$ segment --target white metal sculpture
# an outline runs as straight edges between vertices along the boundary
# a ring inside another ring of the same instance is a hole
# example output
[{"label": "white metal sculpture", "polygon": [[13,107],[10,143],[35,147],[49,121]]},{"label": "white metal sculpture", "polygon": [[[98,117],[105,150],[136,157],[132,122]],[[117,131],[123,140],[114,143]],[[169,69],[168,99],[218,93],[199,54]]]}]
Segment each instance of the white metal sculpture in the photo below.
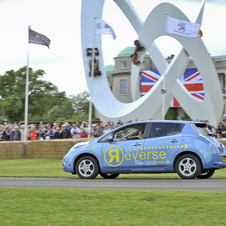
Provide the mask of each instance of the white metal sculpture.
[{"label": "white metal sculpture", "polygon": [[[180,42],[183,47],[169,65],[153,41],[159,37],[165,35],[166,13],[175,18],[186,21],[189,21],[182,11],[175,6],[169,3],[161,3],[152,10],[143,24],[129,0],[113,0],[124,13],[139,36],[139,41],[146,49],[159,72],[163,75],[156,84],[144,97],[140,98],[139,79],[140,66],[133,65],[131,71],[131,91],[133,102],[129,103],[123,103],[117,100],[112,93],[108,84],[107,78],[103,62],[102,48],[100,36],[96,37],[95,47],[99,47],[99,69],[103,75],[94,78],[93,83],[92,100],[100,115],[101,121],[118,121],[118,119],[125,121],[129,120],[160,119],[162,114],[162,110],[166,113],[174,95],[183,107],[183,108],[193,120],[200,119],[208,119],[212,125],[217,125],[223,111],[223,99],[220,85],[217,73],[201,37],[189,38],[173,34],[167,34]],[[83,0],[81,14],[81,30],[82,52],[87,84],[89,91],[91,88],[91,78],[89,75],[89,60],[86,55],[86,48],[92,47],[94,25],[93,20],[95,16],[102,18],[104,0]],[[195,101],[183,85],[180,80],[187,66],[189,58],[185,52],[184,49],[189,53],[202,76],[205,92],[205,98],[203,102],[199,102]],[[195,22],[201,24],[204,8],[205,0],[202,3],[200,11]],[[163,80],[165,83],[167,91],[164,95],[164,103],[166,108],[162,109],[163,105],[161,90],[163,86]],[[145,55],[145,50],[138,55],[138,59],[141,63]]]}]

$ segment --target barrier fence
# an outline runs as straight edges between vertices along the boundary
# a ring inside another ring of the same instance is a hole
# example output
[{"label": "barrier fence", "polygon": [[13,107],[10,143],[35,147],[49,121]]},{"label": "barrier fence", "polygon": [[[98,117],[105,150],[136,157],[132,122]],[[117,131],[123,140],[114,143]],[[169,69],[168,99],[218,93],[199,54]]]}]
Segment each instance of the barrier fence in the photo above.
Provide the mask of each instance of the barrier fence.
[{"label": "barrier fence", "polygon": [[62,139],[46,140],[24,141],[4,141],[0,142],[0,159],[17,158],[63,158],[73,145],[79,142],[89,141],[90,140],[94,138],[78,138],[76,139]]}]

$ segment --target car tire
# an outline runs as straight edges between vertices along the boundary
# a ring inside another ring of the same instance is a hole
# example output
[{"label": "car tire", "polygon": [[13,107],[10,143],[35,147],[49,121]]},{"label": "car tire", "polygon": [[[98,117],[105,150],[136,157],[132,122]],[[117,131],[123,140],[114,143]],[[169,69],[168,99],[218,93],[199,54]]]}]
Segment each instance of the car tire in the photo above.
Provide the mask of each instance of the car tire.
[{"label": "car tire", "polygon": [[99,165],[97,161],[94,157],[88,156],[84,156],[77,161],[76,166],[76,172],[81,179],[92,179],[96,178],[96,177],[99,173]]},{"label": "car tire", "polygon": [[180,156],[177,161],[176,164],[176,171],[179,176],[184,179],[193,179],[200,175],[201,171],[201,164],[198,158],[195,156],[191,154],[185,154],[181,156]]},{"label": "car tire", "polygon": [[209,170],[207,171],[202,173],[202,171],[197,177],[197,178],[202,179],[208,179],[213,176],[213,175],[215,171],[216,170]]},{"label": "car tire", "polygon": [[100,173],[101,176],[105,179],[113,179],[117,178],[120,174],[110,173]]}]

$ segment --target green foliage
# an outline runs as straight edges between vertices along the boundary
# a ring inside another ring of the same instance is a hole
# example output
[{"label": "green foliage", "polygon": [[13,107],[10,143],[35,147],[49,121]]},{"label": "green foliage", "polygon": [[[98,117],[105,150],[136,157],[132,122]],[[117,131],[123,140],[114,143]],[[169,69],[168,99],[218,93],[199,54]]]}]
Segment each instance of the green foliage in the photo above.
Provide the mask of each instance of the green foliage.
[{"label": "green foliage", "polygon": [[[4,72],[6,73],[0,76],[0,108],[3,115],[11,122],[16,121],[20,121],[24,119],[25,103],[25,94],[26,72],[26,66],[21,68],[17,71],[12,70]],[[41,117],[45,115],[49,109],[49,105],[50,106],[54,99],[53,93],[57,93],[57,87],[50,82],[41,79],[45,73],[43,70],[34,71],[29,67],[29,93],[28,97],[29,103],[28,110],[29,114],[29,118],[35,117],[37,116]]]},{"label": "green foliage", "polygon": [[60,118],[62,116],[62,112],[60,106],[58,105],[54,106],[48,113],[48,117],[50,121],[57,121],[59,117]]},{"label": "green foliage", "polygon": [[192,121],[192,120],[183,109],[184,120],[187,121]]},{"label": "green foliage", "polygon": [[[55,96],[61,96],[64,100],[60,102],[51,109],[48,113],[47,117],[48,117],[50,121],[66,121],[64,120],[71,121],[86,121],[88,120],[89,110],[89,100],[90,96],[88,92],[84,91],[76,95],[72,95],[68,98],[64,96],[61,94]],[[94,118],[95,113],[95,109],[93,105],[92,107],[92,118]]]},{"label": "green foliage", "polygon": [[71,119],[75,113],[75,112],[72,106],[72,102],[71,99],[68,98],[64,100],[61,105],[62,117],[66,120]]},{"label": "green foliage", "polygon": [[177,108],[169,108],[169,109],[166,115],[165,116],[165,120],[177,120],[178,112],[177,113]]},{"label": "green foliage", "polygon": [[[75,114],[73,118],[76,121],[86,121],[88,120],[89,110],[90,95],[89,95],[88,91],[85,91],[80,93],[75,96],[76,95],[71,95],[70,98],[71,98],[72,106],[75,112]],[[92,118],[96,117],[95,116],[95,109],[93,105],[92,106]]]},{"label": "green foliage", "polygon": [[53,94],[54,98],[54,100],[51,105],[51,109],[52,108],[57,105],[59,105],[60,106],[64,100],[68,99],[65,92],[58,92]]},{"label": "green foliage", "polygon": [[72,106],[75,111],[75,113],[81,113],[81,109],[83,112],[84,113],[88,113],[89,107],[89,100],[90,96],[88,92],[89,91],[85,91],[83,92],[82,92],[76,95],[70,95],[71,100],[72,102]]}]

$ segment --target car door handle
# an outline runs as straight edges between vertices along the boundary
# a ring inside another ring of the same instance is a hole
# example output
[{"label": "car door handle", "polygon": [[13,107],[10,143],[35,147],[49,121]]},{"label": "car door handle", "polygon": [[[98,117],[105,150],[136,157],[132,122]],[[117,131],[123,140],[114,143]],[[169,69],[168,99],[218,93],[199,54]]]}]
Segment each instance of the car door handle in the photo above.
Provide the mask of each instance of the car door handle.
[{"label": "car door handle", "polygon": [[142,143],[134,143],[133,146],[137,146],[142,145]]},{"label": "car door handle", "polygon": [[173,139],[171,140],[169,141],[171,142],[179,142],[179,140]]}]

